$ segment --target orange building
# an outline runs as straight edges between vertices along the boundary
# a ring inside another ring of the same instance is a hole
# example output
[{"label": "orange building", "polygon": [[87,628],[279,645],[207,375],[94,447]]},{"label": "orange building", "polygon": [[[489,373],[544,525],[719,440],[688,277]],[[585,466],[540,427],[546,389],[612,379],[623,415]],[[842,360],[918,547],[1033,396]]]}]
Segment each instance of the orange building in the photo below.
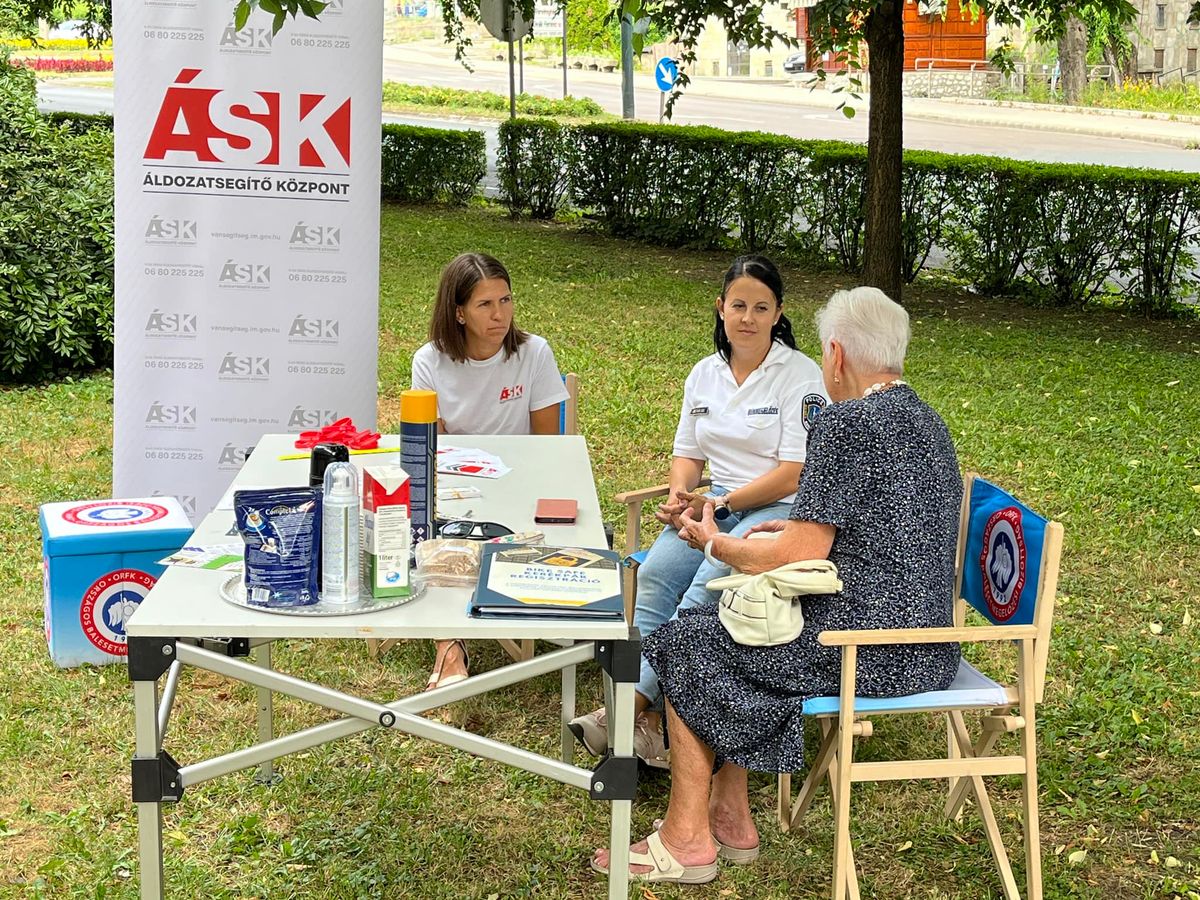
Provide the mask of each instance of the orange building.
[{"label": "orange building", "polygon": [[[982,12],[976,17],[960,6],[960,0],[905,0],[903,16],[905,43],[905,70],[916,69],[918,59],[922,60],[921,69],[927,65],[923,60],[934,59],[938,69],[969,68],[972,61],[986,61],[987,18]],[[809,71],[821,66],[827,71],[845,70],[846,65],[831,59],[819,60],[808,34],[808,8],[801,7],[794,10],[797,39],[805,43]]]}]

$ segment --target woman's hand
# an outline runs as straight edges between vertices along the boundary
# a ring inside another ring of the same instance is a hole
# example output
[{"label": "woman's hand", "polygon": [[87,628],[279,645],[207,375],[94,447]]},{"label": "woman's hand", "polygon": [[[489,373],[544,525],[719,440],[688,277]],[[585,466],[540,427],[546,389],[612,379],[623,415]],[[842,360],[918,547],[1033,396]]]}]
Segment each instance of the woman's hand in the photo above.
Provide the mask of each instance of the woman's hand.
[{"label": "woman's hand", "polygon": [[656,519],[662,523],[678,530],[680,526],[679,518],[682,513],[687,507],[687,503],[676,498],[671,498],[659,505],[655,513]]},{"label": "woman's hand", "polygon": [[695,519],[699,520],[706,505],[711,504],[713,498],[706,494],[701,494],[689,491],[677,490],[675,494],[677,501],[685,508],[691,510]]},{"label": "woman's hand", "polygon": [[760,533],[781,533],[787,527],[787,520],[778,519],[763,522],[754,525],[748,530],[747,534]]},{"label": "woman's hand", "polygon": [[681,523],[679,530],[679,536],[695,549],[703,550],[708,541],[721,532],[714,521],[713,507],[710,503],[705,505],[701,514],[698,519],[690,508],[684,511],[680,517]]}]

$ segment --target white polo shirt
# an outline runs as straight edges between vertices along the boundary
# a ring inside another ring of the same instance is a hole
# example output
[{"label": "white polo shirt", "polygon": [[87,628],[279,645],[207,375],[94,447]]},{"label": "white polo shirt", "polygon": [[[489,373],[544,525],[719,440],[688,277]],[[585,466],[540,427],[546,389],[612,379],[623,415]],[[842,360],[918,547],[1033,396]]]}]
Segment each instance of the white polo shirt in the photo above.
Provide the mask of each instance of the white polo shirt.
[{"label": "white polo shirt", "polygon": [[[807,434],[817,414],[828,402],[820,367],[805,355],[776,341],[761,365],[738,387],[729,365],[715,353],[696,364],[685,382],[684,401],[672,451],[675,456],[708,461],[712,483],[732,491],[775,469],[780,461],[803,462],[806,456]],[[778,501],[792,502],[794,493]]]},{"label": "white polo shirt", "polygon": [[428,342],[418,349],[412,359],[411,388],[437,391],[438,414],[448,434],[530,434],[530,413],[565,401],[568,396],[551,349],[543,337],[531,334],[514,354],[506,358],[503,347],[490,359],[455,362]]}]

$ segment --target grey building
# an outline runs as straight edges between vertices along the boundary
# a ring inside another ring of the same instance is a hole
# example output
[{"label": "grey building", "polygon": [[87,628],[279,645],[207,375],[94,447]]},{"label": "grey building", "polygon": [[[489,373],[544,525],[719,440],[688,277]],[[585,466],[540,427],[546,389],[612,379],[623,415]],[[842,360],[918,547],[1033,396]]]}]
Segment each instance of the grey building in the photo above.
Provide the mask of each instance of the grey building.
[{"label": "grey building", "polygon": [[1169,84],[1182,79],[1194,84],[1198,79],[1197,73],[1200,68],[1200,26],[1187,23],[1192,0],[1136,0],[1135,5],[1139,6],[1139,15],[1135,23],[1136,30],[1131,36],[1135,50],[1133,66],[1138,74],[1145,76],[1154,75],[1161,76],[1164,83]]}]

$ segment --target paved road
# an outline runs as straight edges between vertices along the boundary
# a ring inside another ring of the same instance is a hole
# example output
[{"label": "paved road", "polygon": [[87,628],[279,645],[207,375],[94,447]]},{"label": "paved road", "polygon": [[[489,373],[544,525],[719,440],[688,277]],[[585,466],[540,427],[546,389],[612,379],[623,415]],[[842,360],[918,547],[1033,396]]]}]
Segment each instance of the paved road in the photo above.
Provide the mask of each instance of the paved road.
[{"label": "paved road", "polygon": [[[1200,172],[1200,151],[1181,149],[1146,141],[1049,131],[1028,131],[1000,126],[925,120],[907,115],[904,125],[906,147],[968,154],[977,153],[1048,162],[1076,162]],[[693,94],[683,96],[677,104],[673,121],[680,124],[705,124],[735,130],[761,130],[799,137],[867,142],[867,117],[864,111],[850,120],[840,111],[828,108],[828,98],[806,104],[807,89],[796,87],[793,100],[784,104],[773,100],[734,99]],[[475,73],[468,73],[451,59],[441,60],[429,53],[413,58],[384,58],[384,80],[508,93],[507,69],[490,59],[478,62]],[[591,97],[610,113],[621,114],[619,74],[580,76],[573,70],[567,74],[571,95]],[[562,96],[562,71],[527,65],[525,72],[525,92],[552,97]],[[654,119],[659,107],[659,93],[649,76],[637,76],[634,107],[639,118]]]}]

